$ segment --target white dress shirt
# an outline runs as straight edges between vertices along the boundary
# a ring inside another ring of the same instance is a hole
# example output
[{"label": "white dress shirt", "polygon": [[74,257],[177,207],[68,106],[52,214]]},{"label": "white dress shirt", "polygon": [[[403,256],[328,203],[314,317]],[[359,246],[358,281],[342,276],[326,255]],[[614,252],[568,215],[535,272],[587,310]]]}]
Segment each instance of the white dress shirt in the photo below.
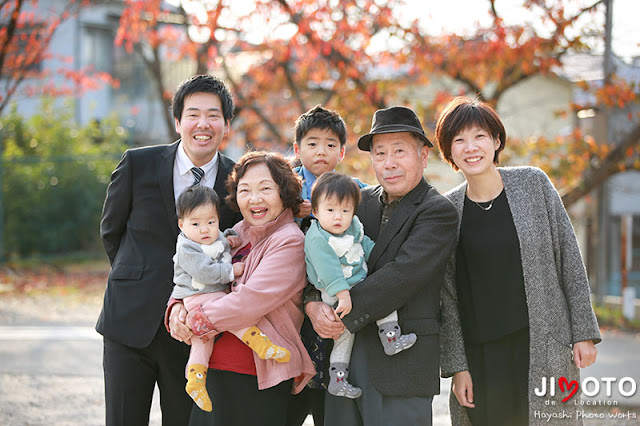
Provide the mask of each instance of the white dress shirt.
[{"label": "white dress shirt", "polygon": [[[195,166],[194,165],[185,152],[182,142],[180,142],[177,148],[174,164],[173,171],[174,198],[176,201],[178,197],[183,191],[194,183],[194,176],[190,169]],[[218,169],[218,155],[217,151],[211,161],[200,167],[205,173],[200,183],[202,185],[213,188],[215,182]]]}]

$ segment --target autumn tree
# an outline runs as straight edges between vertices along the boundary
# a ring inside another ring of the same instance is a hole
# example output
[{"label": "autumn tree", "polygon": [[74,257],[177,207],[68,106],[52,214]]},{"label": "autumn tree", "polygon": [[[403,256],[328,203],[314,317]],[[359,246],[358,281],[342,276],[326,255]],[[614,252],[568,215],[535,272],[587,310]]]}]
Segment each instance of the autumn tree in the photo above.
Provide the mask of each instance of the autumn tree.
[{"label": "autumn tree", "polygon": [[[589,18],[604,12],[604,0],[546,2],[539,0],[523,0],[523,7],[538,25],[505,23],[495,0],[485,0],[492,24],[461,34],[433,35],[420,26],[420,21],[402,23],[396,12],[402,0],[377,1],[351,0],[258,0],[240,10],[233,2],[222,0],[209,2],[175,1],[171,4],[158,0],[125,0],[117,42],[142,55],[157,89],[164,97],[168,132],[173,132],[173,119],[168,108],[172,90],[177,82],[169,78],[172,65],[184,60],[193,63],[193,73],[213,72],[230,84],[237,98],[235,130],[243,133],[249,147],[284,149],[292,140],[291,128],[296,117],[317,103],[340,111],[348,122],[351,138],[368,131],[373,111],[398,102],[410,102],[426,124],[430,124],[445,100],[460,93],[476,95],[498,106],[505,93],[533,76],[551,75],[561,66],[563,57],[572,53],[589,51],[594,40],[593,25],[585,25]],[[638,129],[615,145],[604,145],[576,132],[570,137],[535,144],[513,141],[514,152],[530,159],[547,170],[564,193],[565,204],[571,204],[619,170],[638,167]],[[637,102],[638,90],[619,79],[614,79],[611,84],[592,89],[601,105],[622,106]],[[445,76],[456,83],[448,93],[442,92],[431,101],[400,97],[400,91],[431,84],[435,76]],[[369,167],[363,156],[348,155],[355,171]],[[567,161],[544,162],[548,155],[551,148]]]},{"label": "autumn tree", "polygon": [[[187,59],[195,63],[193,72],[212,72],[221,76],[233,89],[237,102],[235,129],[244,132],[252,147],[286,147],[291,141],[290,131],[297,116],[319,103],[338,110],[349,117],[349,123],[357,132],[369,126],[372,112],[387,105],[385,92],[394,82],[371,79],[370,73],[378,64],[378,55],[370,46],[379,35],[399,26],[391,12],[399,2],[392,0],[381,6],[372,1],[292,0],[257,1],[251,10],[237,10],[230,1],[212,2],[210,7],[193,8],[193,2],[180,2],[177,7],[155,0],[140,1],[126,0],[117,41],[129,50],[141,54],[158,89],[164,96],[166,107],[169,102],[170,94],[164,61],[181,61]],[[167,118],[168,129],[174,129],[170,114]]]},{"label": "autumn tree", "polygon": [[[465,94],[499,105],[504,93],[533,76],[552,75],[563,65],[562,58],[570,54],[591,51],[594,36],[601,37],[601,32],[594,34],[592,25],[581,26],[591,16],[604,13],[605,0],[594,0],[581,7],[578,1],[547,2],[539,0],[526,0],[523,5],[535,18],[538,25],[505,23],[494,0],[487,0],[488,12],[492,18],[492,25],[486,28],[480,27],[468,35],[448,34],[436,37],[424,34],[416,20],[405,36],[414,41],[411,45],[413,56],[409,73],[416,76],[417,83],[426,83],[430,75],[444,75],[458,83],[457,93],[441,92],[431,105],[436,112],[454,95]],[[527,158],[547,171],[559,188],[566,206],[571,205],[606,181],[612,175],[621,171],[640,168],[640,121],[635,113],[629,112],[629,118],[634,124],[628,133],[616,141],[596,140],[576,129],[570,136],[547,140],[541,137],[533,143],[527,140],[511,140],[511,148],[516,154]],[[571,104],[563,114],[573,113],[589,108],[621,110],[638,103],[640,93],[639,88],[615,75],[603,84],[590,86],[583,81],[579,86],[594,95],[595,103],[590,105]]]},{"label": "autumn tree", "polygon": [[[88,90],[97,88],[104,83],[118,84],[108,74],[89,69],[75,69],[69,64],[69,59],[55,56],[49,49],[50,42],[61,25],[72,17],[76,15],[81,8],[89,6],[89,2],[85,0],[67,0],[60,2],[50,2],[34,0],[0,0],[0,116],[11,100],[18,94],[28,97],[39,96],[77,96]],[[64,64],[53,69],[47,67],[47,62],[54,59]],[[63,76],[61,83],[54,83],[53,75]]]}]

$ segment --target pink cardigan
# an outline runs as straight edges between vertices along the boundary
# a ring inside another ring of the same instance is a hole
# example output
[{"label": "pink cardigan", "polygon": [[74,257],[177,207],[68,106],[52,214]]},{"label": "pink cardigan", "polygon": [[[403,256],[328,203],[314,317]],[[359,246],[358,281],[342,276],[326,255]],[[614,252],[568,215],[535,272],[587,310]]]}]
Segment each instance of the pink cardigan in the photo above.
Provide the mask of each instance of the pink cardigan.
[{"label": "pink cardigan", "polygon": [[278,363],[273,360],[262,360],[254,353],[259,390],[274,386],[283,381],[294,378],[293,393],[299,393],[314,374],[315,370],[310,358],[300,338],[300,331],[303,320],[302,303],[302,293],[306,283],[306,272],[304,256],[304,235],[294,221],[291,209],[286,209],[274,221],[262,226],[251,226],[243,220],[233,227],[242,239],[242,246],[251,243],[251,251],[243,260],[245,264],[244,274],[237,279],[237,285],[233,286],[230,294],[202,305],[203,312],[212,324],[215,332],[240,329],[254,325],[258,327],[275,343],[288,349],[291,353],[291,360],[286,363]]}]

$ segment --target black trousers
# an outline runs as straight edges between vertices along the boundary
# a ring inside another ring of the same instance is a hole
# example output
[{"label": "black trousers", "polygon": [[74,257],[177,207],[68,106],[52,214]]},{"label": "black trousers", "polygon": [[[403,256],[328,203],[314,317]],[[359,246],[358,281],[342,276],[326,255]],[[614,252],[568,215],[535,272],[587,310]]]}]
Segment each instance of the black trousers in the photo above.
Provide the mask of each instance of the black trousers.
[{"label": "black trousers", "polygon": [[162,411],[162,422],[164,426],[184,425],[188,424],[193,402],[185,391],[185,367],[188,357],[189,350],[188,346],[171,338],[162,323],[150,345],[144,348],[135,348],[123,345],[107,338],[102,339],[104,343],[103,362],[105,389],[106,426],[148,425],[154,389],[157,382],[160,392],[160,403]]},{"label": "black trousers", "polygon": [[361,397],[356,399],[335,396],[328,394],[325,401],[325,417],[324,426],[414,426],[432,426],[432,396],[391,396],[381,394],[369,379],[368,370],[368,358],[365,348],[364,342],[358,340],[358,334],[353,347],[351,360],[349,364],[349,382],[355,386],[362,388],[363,393]]},{"label": "black trousers", "polygon": [[529,332],[529,327],[525,327],[511,334],[490,342],[466,345],[466,350],[469,367],[473,382],[474,408],[465,408],[472,424],[476,426],[525,426],[529,424],[528,408]]},{"label": "black trousers", "polygon": [[290,395],[289,400],[287,414],[286,426],[301,426],[309,414],[313,415],[314,424],[320,426],[324,424],[324,407],[326,390],[322,388],[316,389],[305,387],[298,395]]},{"label": "black trousers", "polygon": [[200,410],[194,403],[189,426],[249,426],[253,425],[266,426],[283,426],[286,422],[288,398],[292,389],[293,379],[290,379],[268,389],[258,390],[257,377],[233,372],[209,369],[206,384],[207,390],[212,402],[213,412],[207,412]]}]

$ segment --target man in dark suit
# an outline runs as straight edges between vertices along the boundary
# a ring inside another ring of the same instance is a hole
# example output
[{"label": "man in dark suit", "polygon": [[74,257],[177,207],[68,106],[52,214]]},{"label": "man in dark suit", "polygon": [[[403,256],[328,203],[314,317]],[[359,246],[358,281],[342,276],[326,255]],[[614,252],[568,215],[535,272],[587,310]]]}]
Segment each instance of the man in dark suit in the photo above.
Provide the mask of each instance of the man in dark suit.
[{"label": "man in dark suit", "polygon": [[[127,150],[113,173],[107,190],[100,229],[102,240],[111,265],[103,306],[96,328],[104,337],[103,359],[107,425],[148,425],[154,387],[158,384],[164,425],[187,425],[193,402],[185,391],[185,367],[188,356],[188,346],[170,337],[163,323],[165,309],[173,287],[173,257],[178,233],[175,200],[182,191],[194,183],[213,187],[223,201],[227,194],[225,182],[234,162],[217,151],[221,141],[228,134],[233,112],[232,96],[223,81],[211,76],[201,75],[186,79],[177,89],[172,104],[176,128],[181,138],[172,144]],[[223,202],[219,213],[221,230],[232,226],[241,218]]]},{"label": "man in dark suit", "polygon": [[[364,226],[366,234],[376,242],[368,261],[369,276],[350,290],[354,309],[340,322],[329,307],[318,302],[307,302],[306,311],[321,337],[335,337],[343,325],[356,335],[349,371],[349,381],[363,390],[362,397],[356,400],[326,395],[325,425],[430,425],[432,421],[431,403],[433,395],[439,394],[439,338],[440,292],[446,264],[455,246],[457,214],[453,205],[425,181],[423,171],[427,164],[428,150],[431,146],[414,111],[403,107],[393,107],[375,112],[370,133],[361,137],[358,142],[359,149],[371,152],[373,167],[380,185],[364,188],[357,214]],[[413,347],[392,356],[386,355],[380,342],[375,321],[398,310],[399,324],[403,333],[416,333],[417,341]]]}]

